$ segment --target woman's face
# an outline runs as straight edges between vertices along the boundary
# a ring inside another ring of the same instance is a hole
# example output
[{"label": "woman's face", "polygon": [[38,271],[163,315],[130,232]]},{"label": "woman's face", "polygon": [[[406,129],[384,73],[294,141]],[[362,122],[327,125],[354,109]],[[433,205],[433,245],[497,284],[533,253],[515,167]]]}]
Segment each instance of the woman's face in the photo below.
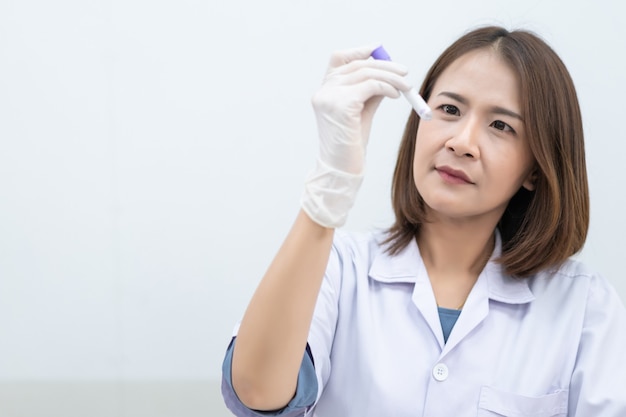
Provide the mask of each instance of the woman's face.
[{"label": "woman's face", "polygon": [[494,224],[499,220],[510,199],[522,186],[532,190],[533,159],[526,136],[521,109],[518,76],[492,49],[482,49],[467,53],[456,60],[443,72],[435,84],[428,102],[433,111],[433,120],[420,122],[417,134],[413,168],[416,187],[429,208],[429,212],[439,218],[443,217],[457,220],[481,218],[493,220]]}]

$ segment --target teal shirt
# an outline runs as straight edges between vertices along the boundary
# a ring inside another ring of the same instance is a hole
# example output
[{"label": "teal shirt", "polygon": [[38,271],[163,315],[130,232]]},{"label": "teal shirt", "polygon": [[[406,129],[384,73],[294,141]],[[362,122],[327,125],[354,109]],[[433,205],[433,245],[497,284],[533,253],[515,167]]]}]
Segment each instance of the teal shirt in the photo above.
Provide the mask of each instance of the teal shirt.
[{"label": "teal shirt", "polygon": [[438,311],[443,332],[444,342],[447,342],[449,336],[459,316],[460,316],[461,310],[457,310],[440,307],[438,307]]}]

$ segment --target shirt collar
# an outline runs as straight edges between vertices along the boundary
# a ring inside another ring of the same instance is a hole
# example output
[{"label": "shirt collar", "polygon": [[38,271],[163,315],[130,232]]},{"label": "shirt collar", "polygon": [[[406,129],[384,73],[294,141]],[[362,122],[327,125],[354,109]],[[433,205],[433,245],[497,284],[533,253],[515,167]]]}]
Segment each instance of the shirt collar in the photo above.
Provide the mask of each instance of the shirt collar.
[{"label": "shirt collar", "polygon": [[[379,251],[375,256],[370,267],[369,277],[378,282],[391,284],[396,283],[414,283],[421,279],[427,280],[426,271],[415,238],[396,255],[391,255],[385,251],[386,245],[379,246]],[[489,298],[501,302],[511,304],[522,304],[530,302],[535,298],[530,289],[527,279],[512,277],[504,272],[502,266],[493,261],[501,255],[502,245],[500,234],[497,230],[494,250],[490,259],[479,278],[486,280]]]}]

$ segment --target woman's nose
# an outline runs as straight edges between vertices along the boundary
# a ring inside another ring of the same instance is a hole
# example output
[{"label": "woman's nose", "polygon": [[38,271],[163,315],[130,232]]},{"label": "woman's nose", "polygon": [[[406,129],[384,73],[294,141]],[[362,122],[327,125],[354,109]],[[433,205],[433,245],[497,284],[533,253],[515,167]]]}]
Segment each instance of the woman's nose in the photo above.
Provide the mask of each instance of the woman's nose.
[{"label": "woman's nose", "polygon": [[463,156],[475,159],[480,158],[480,151],[479,142],[481,131],[481,127],[479,123],[471,118],[467,118],[467,119],[458,123],[457,128],[453,133],[453,136],[447,141],[445,145],[448,150],[455,153],[458,156]]}]

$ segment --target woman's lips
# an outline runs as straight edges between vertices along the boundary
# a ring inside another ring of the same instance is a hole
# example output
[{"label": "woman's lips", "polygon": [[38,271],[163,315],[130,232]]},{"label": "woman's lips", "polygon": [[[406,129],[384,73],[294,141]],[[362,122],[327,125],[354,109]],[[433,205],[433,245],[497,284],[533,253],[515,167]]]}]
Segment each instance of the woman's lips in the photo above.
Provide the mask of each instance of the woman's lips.
[{"label": "woman's lips", "polygon": [[434,168],[439,174],[446,182],[454,184],[473,184],[473,183],[467,174],[460,170],[457,170],[447,166],[442,166]]}]

